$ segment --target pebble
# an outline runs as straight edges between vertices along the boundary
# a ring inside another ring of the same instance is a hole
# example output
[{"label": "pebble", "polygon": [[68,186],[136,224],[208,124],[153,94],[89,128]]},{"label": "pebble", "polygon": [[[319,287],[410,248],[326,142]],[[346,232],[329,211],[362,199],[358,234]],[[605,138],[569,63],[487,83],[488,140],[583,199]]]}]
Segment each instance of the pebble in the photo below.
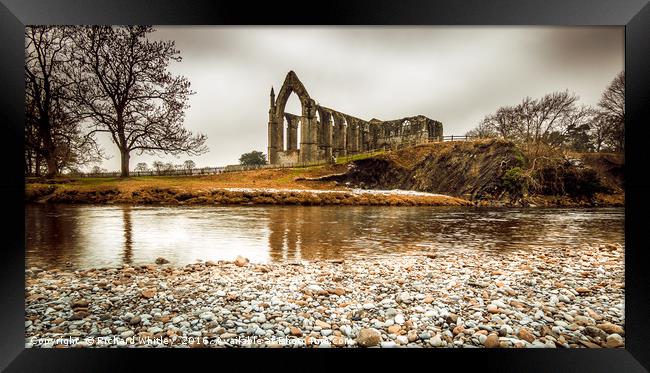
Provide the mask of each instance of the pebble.
[{"label": "pebble", "polygon": [[312,284],[308,286],[307,285],[307,289],[313,292],[319,293],[317,292],[323,292],[324,290],[321,286],[314,284]]},{"label": "pebble", "polygon": [[530,343],[531,343],[537,338],[526,328],[522,327],[523,328],[520,328],[518,334],[517,332],[517,336],[521,339],[526,341]]},{"label": "pebble", "polygon": [[[43,338],[99,336],[144,336],[165,335],[209,337],[237,337],[262,336],[303,340],[307,337],[329,341],[317,345],[336,347],[493,347],[621,347],[625,346],[624,279],[623,252],[621,246],[614,251],[575,247],[570,249],[515,250],[495,255],[490,252],[459,252],[432,260],[420,255],[381,258],[348,259],[343,265],[326,261],[271,262],[262,266],[224,261],[178,266],[132,267],[26,272],[26,302],[25,317],[26,343],[36,347],[58,347],[33,343],[30,337]],[[256,342],[255,346],[278,347],[276,342]],[[177,338],[173,346],[187,347]],[[578,291],[582,286],[590,291]]]},{"label": "pebble", "polygon": [[201,319],[209,321],[213,319],[214,318],[214,314],[211,312],[204,312],[199,315],[199,316]]},{"label": "pebble", "polygon": [[249,260],[248,259],[238,255],[235,259],[234,262],[235,265],[239,267],[243,267],[247,265],[249,262]]},{"label": "pebble", "polygon": [[429,340],[429,344],[434,347],[442,347],[443,345],[443,343],[440,335],[435,335],[434,337]]},{"label": "pebble", "polygon": [[499,339],[498,335],[494,334],[489,334],[485,339],[483,343],[483,345],[487,348],[494,348],[499,347]]},{"label": "pebble", "polygon": [[625,334],[624,329],[620,326],[610,323],[603,323],[597,325],[598,328],[609,334],[613,334],[615,333],[620,335],[624,335]]},{"label": "pebble", "polygon": [[380,332],[375,329],[371,328],[364,328],[359,331],[359,334],[356,340],[359,345],[363,347],[370,347],[375,346],[379,344],[381,340],[381,336]]},{"label": "pebble", "polygon": [[290,326],[290,335],[293,336],[302,336],[302,330],[300,328],[292,326],[291,328]]},{"label": "pebble", "polygon": [[615,348],[624,346],[624,342],[622,336],[618,334],[614,333],[615,334],[608,335],[606,340],[606,344],[608,348]]},{"label": "pebble", "polygon": [[387,328],[389,334],[398,334],[401,329],[401,326],[399,325],[392,325]]}]

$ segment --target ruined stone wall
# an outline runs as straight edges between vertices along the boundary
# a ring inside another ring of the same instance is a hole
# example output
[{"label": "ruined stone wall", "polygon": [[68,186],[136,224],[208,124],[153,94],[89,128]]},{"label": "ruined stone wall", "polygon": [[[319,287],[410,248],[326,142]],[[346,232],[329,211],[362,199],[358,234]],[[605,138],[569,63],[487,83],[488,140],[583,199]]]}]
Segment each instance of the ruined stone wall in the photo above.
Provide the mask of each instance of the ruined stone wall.
[{"label": "ruined stone wall", "polygon": [[[416,144],[431,141],[442,141],[442,123],[421,115],[394,120],[386,121],[375,119],[368,121],[317,104],[309,95],[293,71],[289,71],[276,100],[273,87],[271,91],[268,130],[268,155],[270,164],[308,164],[347,155],[406,144]],[[295,93],[300,100],[302,108],[301,115],[285,113],[286,102],[291,93]],[[298,127],[301,131],[298,139]]]},{"label": "ruined stone wall", "polygon": [[299,150],[295,149],[296,150],[279,151],[277,154],[277,162],[274,164],[283,165],[298,164],[299,162]]},{"label": "ruined stone wall", "polygon": [[407,117],[398,120],[370,122],[374,129],[372,132],[374,138],[371,140],[373,148],[392,147],[403,144],[416,144],[431,141],[442,141],[442,123],[430,119],[424,116]]}]

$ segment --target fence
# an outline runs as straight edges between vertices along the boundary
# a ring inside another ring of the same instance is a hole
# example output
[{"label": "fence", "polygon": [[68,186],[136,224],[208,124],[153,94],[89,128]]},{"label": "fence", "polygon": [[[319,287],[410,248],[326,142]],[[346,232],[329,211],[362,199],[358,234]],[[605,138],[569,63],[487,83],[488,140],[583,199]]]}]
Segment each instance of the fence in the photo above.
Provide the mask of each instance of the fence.
[{"label": "fence", "polygon": [[[130,171],[129,174],[132,177],[147,176],[191,176],[212,175],[230,172],[246,171],[250,170],[261,169],[292,168],[303,167],[307,167],[327,164],[327,161],[320,161],[316,162],[296,164],[264,165],[247,166],[243,165],[231,165],[219,167],[210,167],[190,169],[177,169],[141,171]],[[96,173],[91,172],[87,173],[75,173],[68,175],[71,176],[85,178],[103,178],[120,177],[121,172],[104,172]]]},{"label": "fence", "polygon": [[444,142],[445,141],[467,141],[476,139],[480,138],[478,136],[464,135],[449,135],[447,136],[442,136]]},{"label": "fence", "polygon": [[[134,177],[143,176],[190,176],[211,175],[232,172],[253,170],[260,169],[271,169],[294,168],[317,166],[331,163],[328,159],[316,162],[304,163],[270,164],[253,166],[237,165],[231,165],[219,167],[209,167],[190,169],[176,169],[141,171],[134,171],[130,172],[130,176]],[[406,142],[358,153],[342,156],[336,158],[336,163],[346,163],[356,159],[368,157],[392,150],[400,150],[409,147],[426,143],[439,142],[439,140],[424,140],[426,141]],[[120,177],[121,172],[108,172],[94,173],[79,173],[71,174],[70,176],[89,178],[101,178]],[[442,141],[468,141],[479,138],[477,136],[459,135],[449,135],[447,136],[442,136]]]},{"label": "fence", "polygon": [[[225,172],[225,167],[204,167],[206,168],[186,169],[175,169],[143,171],[131,171],[129,176],[186,176],[209,175]],[[75,173],[70,175],[72,176],[88,178],[114,177],[118,177],[122,174],[119,172],[106,172],[94,173],[90,172],[88,173]]]}]

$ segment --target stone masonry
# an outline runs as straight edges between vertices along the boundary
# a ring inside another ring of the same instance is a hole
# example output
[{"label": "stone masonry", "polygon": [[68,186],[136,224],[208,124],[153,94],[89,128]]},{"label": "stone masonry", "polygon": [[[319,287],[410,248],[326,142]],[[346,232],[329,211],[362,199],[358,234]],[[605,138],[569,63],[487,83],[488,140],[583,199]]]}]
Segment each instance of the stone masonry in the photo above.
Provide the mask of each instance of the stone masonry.
[{"label": "stone masonry", "polygon": [[[368,121],[316,104],[294,72],[290,70],[276,98],[274,91],[271,87],[268,129],[268,155],[270,164],[305,164],[331,160],[332,158],[405,144],[416,144],[431,141],[441,141],[443,133],[442,123],[421,115],[386,121],[372,119]],[[302,111],[300,115],[285,113],[285,106],[291,93],[295,93],[300,100]]]}]

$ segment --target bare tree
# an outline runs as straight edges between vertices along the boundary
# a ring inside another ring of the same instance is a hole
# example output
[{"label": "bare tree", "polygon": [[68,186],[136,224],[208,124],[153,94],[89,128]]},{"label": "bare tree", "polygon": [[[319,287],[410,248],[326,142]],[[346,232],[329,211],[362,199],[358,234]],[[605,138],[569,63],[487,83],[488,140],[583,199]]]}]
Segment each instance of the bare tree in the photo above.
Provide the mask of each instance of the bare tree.
[{"label": "bare tree", "polygon": [[92,167],[91,172],[93,174],[99,174],[105,172],[107,172],[107,170],[97,165],[96,165]]},{"label": "bare tree", "polygon": [[522,102],[520,114],[526,127],[524,139],[525,142],[534,146],[541,144],[549,145],[553,147],[557,147],[563,144],[567,128],[578,120],[583,116],[583,111],[575,106],[579,97],[567,91],[550,93],[538,100],[529,100]]},{"label": "bare tree", "polygon": [[498,137],[498,135],[492,126],[488,124],[484,120],[475,128],[467,132],[466,131],[466,136],[481,138],[489,138]]},{"label": "bare tree", "polygon": [[590,124],[590,133],[591,141],[596,152],[602,151],[607,145],[607,141],[610,135],[611,126],[612,126],[608,117],[603,115],[596,115],[593,119]]},{"label": "bare tree", "polygon": [[604,131],[606,140],[610,142],[615,151],[624,151],[624,139],[625,133],[624,129],[625,119],[625,74],[623,70],[613,80],[603,93],[598,105],[601,111],[602,119],[601,125],[609,124],[608,129]]},{"label": "bare tree", "polygon": [[144,172],[148,171],[148,167],[147,163],[143,162],[141,162],[137,164],[134,170],[134,171],[139,172]]},{"label": "bare tree", "polygon": [[587,118],[588,108],[577,106],[578,96],[567,91],[561,91],[548,94],[538,99],[527,97],[515,106],[505,106],[500,108],[493,114],[487,115],[474,131],[478,134],[494,134],[500,137],[517,141],[536,153],[540,145],[555,147],[560,147],[565,143],[568,130],[577,126]]},{"label": "bare tree", "polygon": [[186,160],[183,165],[186,170],[188,170],[192,175],[192,171],[196,166],[195,162],[192,160]]},{"label": "bare tree", "polygon": [[163,169],[166,175],[171,175],[171,173],[175,168],[174,164],[173,164],[170,162],[164,164]]},{"label": "bare tree", "polygon": [[154,161],[152,165],[153,169],[160,175],[160,174],[164,169],[165,166],[163,162],[159,161]]},{"label": "bare tree", "polygon": [[161,152],[168,154],[186,153],[194,156],[206,152],[205,135],[201,134],[195,136],[182,126],[189,96],[194,93],[190,89],[190,83],[185,77],[172,75],[167,69],[171,61],[182,61],[173,41],[150,41],[146,36],[155,30],[150,26],[93,26],[79,28],[75,38],[75,60],[79,73],[75,77],[79,103],[93,121],[94,132],[107,132],[120,151],[121,161],[121,177],[128,177],[130,153],[137,150],[139,154]]},{"label": "bare tree", "polygon": [[582,152],[586,152],[594,150],[594,146],[593,139],[591,135],[592,130],[591,127],[594,119],[598,114],[596,110],[587,106],[582,106],[580,107],[574,107],[573,112],[567,117],[564,125],[565,129],[563,136],[564,146],[575,151]]},{"label": "bare tree", "polygon": [[41,159],[45,161],[48,177],[52,177],[65,168],[71,169],[101,159],[102,154],[91,134],[82,130],[81,125],[82,115],[75,110],[70,100],[73,82],[69,78],[69,71],[72,67],[71,62],[73,29],[69,27],[51,26],[27,26],[25,31],[26,39],[25,47],[26,119],[26,158],[26,163],[30,169],[27,173],[33,169],[40,175]]}]

